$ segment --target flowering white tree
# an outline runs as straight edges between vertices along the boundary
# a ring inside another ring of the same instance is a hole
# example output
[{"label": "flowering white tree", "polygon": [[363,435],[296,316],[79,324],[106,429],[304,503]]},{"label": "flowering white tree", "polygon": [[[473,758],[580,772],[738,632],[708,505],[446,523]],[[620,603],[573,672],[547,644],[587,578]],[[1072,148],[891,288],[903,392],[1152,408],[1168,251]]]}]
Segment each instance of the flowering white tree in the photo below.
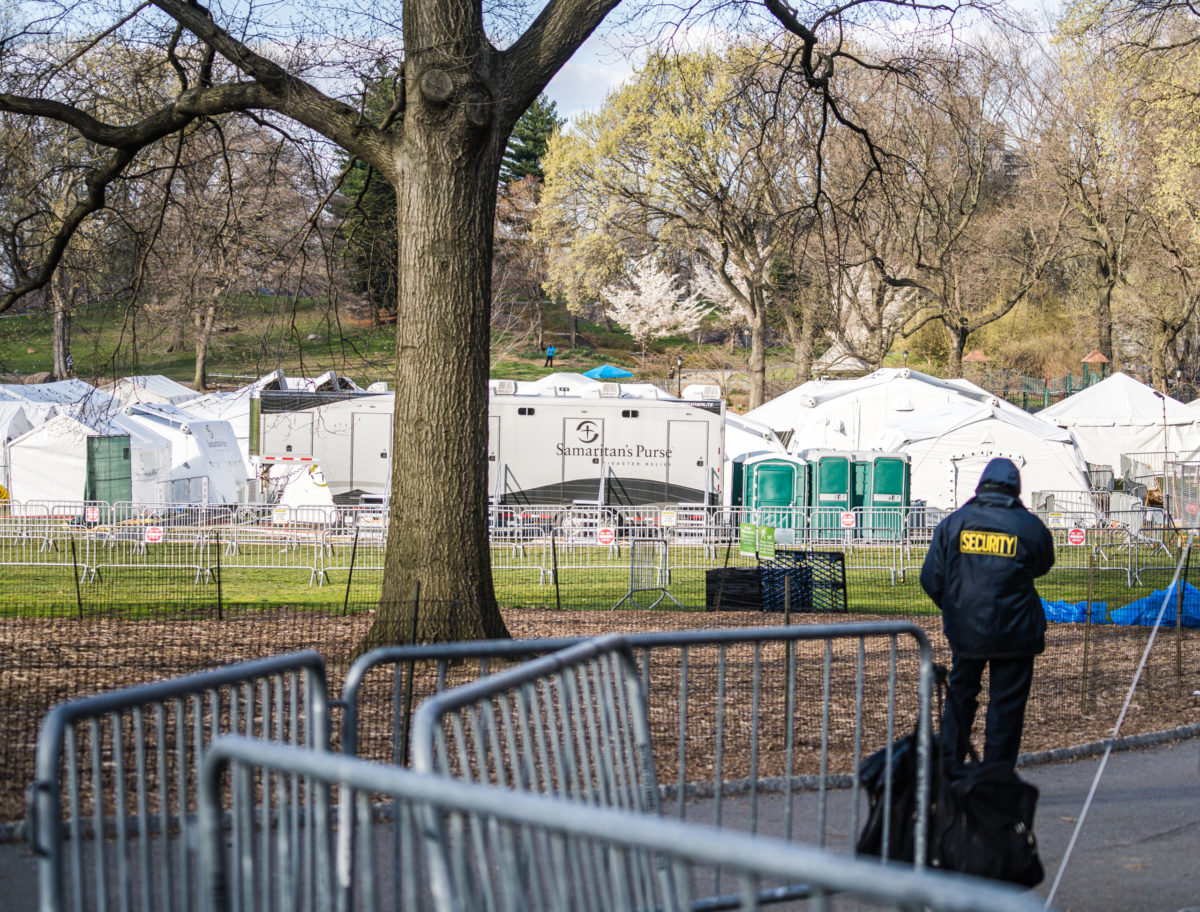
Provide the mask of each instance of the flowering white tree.
[{"label": "flowering white tree", "polygon": [[607,303],[606,314],[618,324],[627,328],[634,340],[640,343],[644,358],[649,340],[696,330],[711,307],[695,294],[686,295],[676,276],[662,270],[653,257],[647,256],[637,261],[629,281],[608,285],[601,291],[601,299]]}]

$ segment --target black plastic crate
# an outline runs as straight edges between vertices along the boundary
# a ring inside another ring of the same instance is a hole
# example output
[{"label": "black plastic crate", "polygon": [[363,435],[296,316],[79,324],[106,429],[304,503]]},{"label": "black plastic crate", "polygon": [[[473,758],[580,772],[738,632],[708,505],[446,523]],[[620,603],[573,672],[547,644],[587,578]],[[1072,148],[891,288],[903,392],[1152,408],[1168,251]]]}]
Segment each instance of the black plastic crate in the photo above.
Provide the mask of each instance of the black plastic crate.
[{"label": "black plastic crate", "polygon": [[847,609],[845,561],[843,552],[791,549],[776,549],[774,560],[761,562],[762,611],[784,612],[786,579],[790,576],[790,609],[796,612],[845,613]]}]

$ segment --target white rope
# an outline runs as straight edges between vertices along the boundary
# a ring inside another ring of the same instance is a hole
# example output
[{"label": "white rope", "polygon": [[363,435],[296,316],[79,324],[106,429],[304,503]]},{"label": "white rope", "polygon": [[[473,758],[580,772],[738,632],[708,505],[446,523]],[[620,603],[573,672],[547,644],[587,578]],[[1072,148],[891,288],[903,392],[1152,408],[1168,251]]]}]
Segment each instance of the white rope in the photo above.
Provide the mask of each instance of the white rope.
[{"label": "white rope", "polygon": [[1062,878],[1111,753],[1114,742],[1118,735],[1132,701],[1137,685],[1147,663],[1149,654],[1171,598],[1178,598],[1177,585],[1182,585],[1181,576],[1196,534],[1191,532],[1180,558],[1172,582],[1167,588],[1159,612],[1121,710],[1094,777],[1088,794],[1060,863],[1052,886],[1045,903],[1045,908],[1049,909]]}]

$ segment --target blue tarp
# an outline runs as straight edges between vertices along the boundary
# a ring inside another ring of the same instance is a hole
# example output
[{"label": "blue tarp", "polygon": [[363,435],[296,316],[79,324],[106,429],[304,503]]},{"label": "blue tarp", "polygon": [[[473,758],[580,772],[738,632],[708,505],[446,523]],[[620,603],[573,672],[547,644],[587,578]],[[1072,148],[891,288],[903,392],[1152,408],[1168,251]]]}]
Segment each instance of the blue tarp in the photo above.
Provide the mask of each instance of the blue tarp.
[{"label": "blue tarp", "polygon": [[628,378],[633,376],[632,372],[609,364],[605,364],[584,372],[583,376],[593,379],[609,379]]},{"label": "blue tarp", "polygon": [[[1074,604],[1063,601],[1049,601],[1042,599],[1046,620],[1051,623],[1085,623],[1087,619],[1087,604],[1086,600]],[[1092,601],[1091,618],[1092,623],[1107,623],[1107,603]]]},{"label": "blue tarp", "polygon": [[[1153,626],[1163,605],[1163,600],[1167,597],[1167,605],[1162,620],[1163,626],[1175,626],[1178,597],[1173,585],[1169,590],[1156,590],[1150,595],[1113,610],[1110,614],[1111,621],[1115,624],[1143,626]],[[1200,590],[1187,583],[1183,583],[1182,627],[1200,627]]]}]

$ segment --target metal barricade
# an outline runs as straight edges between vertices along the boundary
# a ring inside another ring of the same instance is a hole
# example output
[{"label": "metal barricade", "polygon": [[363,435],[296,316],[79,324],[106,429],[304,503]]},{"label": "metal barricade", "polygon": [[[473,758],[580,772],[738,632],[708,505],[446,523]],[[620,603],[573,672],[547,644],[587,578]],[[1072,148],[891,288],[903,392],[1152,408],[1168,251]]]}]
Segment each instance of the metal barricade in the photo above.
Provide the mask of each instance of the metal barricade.
[{"label": "metal barricade", "polygon": [[[932,650],[923,629],[906,621],[639,633],[624,637],[634,654],[647,697],[656,775],[667,814],[758,832],[770,827],[774,834],[824,845],[830,831],[859,832],[860,789],[853,773],[865,755],[917,726],[923,751],[929,749]],[[408,763],[411,708],[427,697],[490,675],[495,668],[576,645],[580,639],[544,639],[379,648],[359,658],[349,669],[343,694],[343,748],[347,752],[402,765]],[[760,820],[762,794],[777,793],[785,810],[782,819]],[[830,791],[845,788],[850,799],[831,810]],[[800,795],[812,800],[800,813],[794,804]]]},{"label": "metal barricade", "polygon": [[308,571],[310,586],[318,579],[321,566],[320,536],[325,529],[323,525],[312,526],[298,523],[290,509],[260,505],[247,505],[238,509],[233,526],[221,533],[226,536],[221,561],[222,567],[228,569],[260,569],[281,570],[290,569]]},{"label": "metal barricade", "polygon": [[[661,539],[635,539],[629,543],[629,589],[613,607],[614,610],[629,601],[636,608],[654,609],[665,599],[669,599],[676,607],[683,608],[682,604],[667,590],[670,583],[669,555],[666,541]],[[649,605],[643,606],[636,597],[643,593],[658,593],[658,597]]]},{"label": "metal barricade", "polygon": [[413,721],[412,750],[414,770],[525,791],[541,792],[581,802],[658,814],[658,800],[645,701],[633,656],[624,637],[615,634],[589,641],[427,698],[418,708]]},{"label": "metal barricade", "polygon": [[157,910],[175,912],[200,909],[195,851],[198,769],[214,738],[233,732],[327,751],[330,727],[324,663],[317,652],[309,651],[243,663],[185,677],[81,698],[53,707],[44,718],[36,753],[36,779],[30,789],[29,842],[39,861],[39,908],[44,912]]},{"label": "metal barricade", "polygon": [[332,571],[354,572],[363,571],[380,571],[384,568],[386,541],[381,532],[374,530],[365,531],[359,528],[335,530],[326,530],[320,533],[318,546],[319,564],[316,577],[320,586],[328,580],[328,574]]},{"label": "metal barricade", "polygon": [[[825,910],[887,909],[908,912],[1040,912],[1043,899],[995,882],[874,863],[803,845],[433,776],[328,753],[318,753],[237,737],[224,737],[213,746],[202,769],[200,813],[205,896],[211,912],[318,910],[477,912],[632,912],[636,910],[760,909],[764,901],[807,900]],[[226,782],[232,783],[232,832],[222,826]],[[726,871],[714,895],[707,888],[713,869]]]}]

